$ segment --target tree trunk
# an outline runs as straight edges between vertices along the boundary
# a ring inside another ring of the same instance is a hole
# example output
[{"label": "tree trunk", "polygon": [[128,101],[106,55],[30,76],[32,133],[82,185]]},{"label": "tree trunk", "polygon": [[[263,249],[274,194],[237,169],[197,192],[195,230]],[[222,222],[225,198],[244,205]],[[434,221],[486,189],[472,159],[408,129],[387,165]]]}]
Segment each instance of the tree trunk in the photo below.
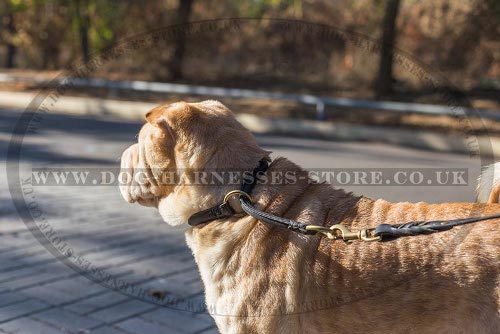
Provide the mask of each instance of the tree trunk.
[{"label": "tree trunk", "polygon": [[[171,59],[169,64],[170,76],[172,80],[177,80],[183,78],[182,66],[185,50],[185,38],[184,34],[180,33],[175,39],[174,51]],[[179,0],[179,6],[177,10],[177,16],[178,20],[177,23],[182,24],[188,23],[189,17],[191,13],[192,7],[194,0]]]},{"label": "tree trunk", "polygon": [[16,45],[12,41],[16,33],[16,29],[14,20],[14,16],[12,12],[10,12],[7,17],[7,22],[6,29],[9,35],[8,38],[8,42],[6,43],[7,47],[7,50],[5,62],[5,67],[8,68],[13,68],[14,66],[17,49]]},{"label": "tree trunk", "polygon": [[79,30],[79,34],[80,44],[82,56],[84,63],[89,63],[90,59],[89,32],[88,34],[89,29],[90,21],[88,13],[88,9],[87,0],[78,1],[76,2],[77,8],[77,17]]},{"label": "tree trunk", "polygon": [[396,35],[396,21],[400,4],[400,0],[388,0],[385,10],[385,14],[384,21],[380,60],[378,75],[375,85],[375,94],[377,98],[389,95],[392,91],[393,79],[393,51]]}]

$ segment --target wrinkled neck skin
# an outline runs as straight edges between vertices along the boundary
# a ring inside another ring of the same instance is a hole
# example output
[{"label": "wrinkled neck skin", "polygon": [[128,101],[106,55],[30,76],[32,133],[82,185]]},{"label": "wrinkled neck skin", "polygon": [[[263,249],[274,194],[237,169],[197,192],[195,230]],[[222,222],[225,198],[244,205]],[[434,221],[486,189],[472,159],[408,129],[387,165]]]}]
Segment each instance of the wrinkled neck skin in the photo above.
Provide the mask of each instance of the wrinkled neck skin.
[{"label": "wrinkled neck skin", "polygon": [[[301,288],[310,277],[312,283],[313,262],[307,263],[309,258],[318,252],[321,238],[306,236],[264,224],[249,216],[241,218],[234,217],[201,225],[187,230],[186,237],[188,245],[192,250],[199,268],[205,287],[207,306],[210,312],[216,319],[221,330],[226,326],[229,332],[233,331],[235,316],[249,317],[251,323],[250,327],[238,321],[241,332],[259,330],[254,327],[254,320],[269,315],[279,315],[296,312],[298,305],[294,305],[296,300],[305,300],[307,296],[295,294],[307,291]],[[327,221],[335,224],[340,223],[345,215],[353,211],[360,200],[369,201],[346,193],[341,190],[334,190],[329,185],[311,184],[310,180],[303,178],[295,184],[281,185],[257,184],[252,193],[254,204],[258,209],[277,215],[295,219],[299,221],[312,222],[322,225]],[[301,168],[285,159],[281,158],[273,161],[268,170],[268,175],[274,171],[287,170],[298,174],[307,175]],[[261,305],[251,305],[250,300],[262,301]],[[329,195],[328,199],[322,198],[321,193],[327,191]],[[279,330],[284,330],[288,325],[281,324]],[[332,209],[325,216],[325,207]],[[307,274],[308,278],[303,282],[301,277]],[[226,188],[222,193],[235,189]],[[261,269],[253,272],[255,268]]]},{"label": "wrinkled neck skin", "polygon": [[[315,236],[307,236],[264,224],[249,216],[216,221],[187,229],[186,240],[194,255],[204,284],[208,311],[214,317],[221,332],[240,333],[296,333],[337,332],[385,332],[395,330],[390,321],[392,314],[397,314],[399,321],[410,326],[423,326],[415,320],[423,305],[438,316],[442,309],[460,319],[445,323],[429,323],[429,330],[454,330],[451,325],[464,328],[477,325],[469,319],[462,324],[460,316],[467,320],[468,310],[461,301],[475,296],[462,296],[463,291],[474,291],[470,286],[478,283],[478,291],[485,286],[496,286],[480,275],[479,268],[497,263],[499,259],[485,248],[463,249],[459,247],[463,239],[476,237],[472,226],[422,237],[402,238],[396,241],[367,243],[356,241],[349,244]],[[312,224],[328,226],[341,223],[355,230],[384,223],[393,224],[417,220],[447,219],[499,212],[499,206],[466,204],[393,203],[356,196],[325,184],[312,184],[306,179],[295,184],[283,185],[257,185],[252,194],[257,208],[281,216]],[[301,172],[299,167],[285,159],[276,159],[267,172],[283,169]],[[377,321],[379,327],[376,331],[368,322],[358,320],[360,316]],[[426,299],[434,296],[421,291],[443,292],[443,298]],[[409,300],[401,310],[401,297]],[[385,322],[375,317],[387,318],[387,326],[379,324]],[[469,286],[467,290],[460,289],[460,284]],[[478,232],[484,242],[485,233]]]}]

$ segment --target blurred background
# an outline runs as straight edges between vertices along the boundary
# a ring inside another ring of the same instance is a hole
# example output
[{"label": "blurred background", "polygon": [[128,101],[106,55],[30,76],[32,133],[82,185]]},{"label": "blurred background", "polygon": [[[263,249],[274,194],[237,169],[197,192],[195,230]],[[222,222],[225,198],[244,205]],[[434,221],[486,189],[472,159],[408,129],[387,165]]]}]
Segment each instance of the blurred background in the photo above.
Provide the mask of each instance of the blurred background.
[{"label": "blurred background", "polygon": [[[438,83],[465,92],[475,108],[497,109],[500,70],[499,37],[500,3],[495,0],[450,1],[377,0],[343,1],[260,0],[248,1],[187,1],[177,0],[155,1],[109,1],[5,0],[0,5],[0,21],[2,25],[0,36],[0,65],[9,73],[45,73],[49,76],[72,67],[81,62],[88,63],[91,59],[133,36],[192,21],[239,17],[265,19],[251,24],[241,22],[240,29],[222,29],[178,36],[173,40],[155,42],[154,48],[131,53],[102,65],[92,76],[113,79],[192,83],[216,86],[254,88],[274,91],[361,98],[382,98],[401,101],[432,103],[445,103],[427,84],[395,61],[391,49],[397,47],[396,54],[408,55],[424,64],[427,72],[445,77],[448,82]],[[325,38],[313,32],[281,29],[271,18],[298,20],[318,24],[309,28],[318,31],[324,24],[350,34],[362,35],[360,40],[374,40],[381,51],[369,52],[355,41],[335,36]],[[357,118],[332,112],[331,117],[368,122],[416,125],[414,119],[371,116]],[[420,120],[428,126],[440,126],[435,122]],[[289,107],[282,113],[291,113],[295,108]]]},{"label": "blurred background", "polygon": [[[121,152],[135,141],[145,113],[158,104],[215,98],[231,108],[240,122],[252,131],[262,146],[309,169],[459,168],[467,171],[467,184],[459,186],[413,185],[341,185],[353,193],[392,201],[435,202],[474,201],[476,180],[485,164],[500,159],[500,2],[496,0],[453,1],[373,0],[306,1],[292,0],[215,1],[181,0],[152,1],[42,0],[5,0],[0,3],[0,193],[0,333],[217,333],[213,320],[203,309],[203,288],[192,256],[183,239],[184,227],[173,228],[164,223],[155,210],[125,203],[116,186],[31,186],[31,170],[44,167],[110,168],[119,167]],[[152,298],[173,300],[169,303],[151,303]],[[61,249],[63,244],[72,249],[72,258]],[[98,271],[102,270],[113,279],[105,281]],[[121,289],[108,281],[121,282]],[[122,289],[127,284],[137,290]]]}]

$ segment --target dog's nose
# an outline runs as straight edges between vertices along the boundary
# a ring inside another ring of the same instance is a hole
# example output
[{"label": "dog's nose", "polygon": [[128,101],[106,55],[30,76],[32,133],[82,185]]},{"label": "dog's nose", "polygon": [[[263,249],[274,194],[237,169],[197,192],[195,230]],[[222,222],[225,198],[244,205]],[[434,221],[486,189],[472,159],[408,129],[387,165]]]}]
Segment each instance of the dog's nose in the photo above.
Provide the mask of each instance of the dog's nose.
[{"label": "dog's nose", "polygon": [[133,204],[136,200],[132,195],[132,191],[131,187],[133,180],[133,173],[135,165],[135,161],[138,153],[138,144],[133,144],[122,153],[120,166],[121,165],[119,181],[119,189],[122,196],[126,201]]}]

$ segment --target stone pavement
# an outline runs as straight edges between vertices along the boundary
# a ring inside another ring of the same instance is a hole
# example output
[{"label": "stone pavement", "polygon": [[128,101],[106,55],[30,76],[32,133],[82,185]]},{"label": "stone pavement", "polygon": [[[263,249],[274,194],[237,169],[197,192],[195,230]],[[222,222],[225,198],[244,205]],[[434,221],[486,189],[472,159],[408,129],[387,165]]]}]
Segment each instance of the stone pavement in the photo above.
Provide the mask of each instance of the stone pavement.
[{"label": "stone pavement", "polygon": [[[106,288],[88,279],[61,263],[40,244],[16,217],[15,210],[3,200],[0,226],[0,332],[15,333],[217,333],[210,315],[175,310],[145,302]],[[132,206],[124,211],[116,188],[106,187],[91,190],[103,197],[101,206],[89,192],[80,193],[76,188],[61,187],[45,192],[37,190],[40,205],[48,212],[47,216],[54,231],[81,256],[125,281],[150,289],[159,290],[180,298],[189,298],[203,304],[203,290],[193,258],[185,244],[182,231],[170,228],[160,220],[154,211]],[[147,225],[144,220],[152,220]]]},{"label": "stone pavement", "polygon": [[[0,184],[0,333],[123,333],[217,333],[213,318],[206,313],[195,313],[180,304],[165,306],[157,305],[106,287],[81,275],[61,262],[36,240],[19,218],[8,193],[4,167],[2,165]],[[34,196],[50,226],[49,236],[61,239],[73,249],[74,255],[80,257],[124,282],[143,288],[147,291],[162,291],[168,298],[187,299],[199,310],[204,306],[203,289],[193,257],[185,244],[183,229],[174,229],[163,223],[155,210],[125,203],[116,186],[86,187],[66,187],[46,186],[34,188]],[[37,134],[26,139],[22,162],[29,167],[56,166],[112,166],[117,165],[121,150],[132,142],[139,125],[127,126],[111,131],[112,124],[77,120],[59,127],[53,119]],[[20,113],[3,111],[0,141],[3,150],[9,138],[8,124]],[[71,130],[63,135],[65,125],[84,132],[72,135]],[[120,131],[124,132],[128,140],[121,142]]]},{"label": "stone pavement", "polygon": [[[34,199],[48,223],[46,233],[54,240],[61,240],[71,247],[73,256],[80,257],[92,266],[112,275],[113,279],[143,288],[146,292],[159,291],[182,302],[161,306],[124,293],[125,289],[113,290],[100,284],[97,273],[88,268],[84,274],[92,276],[93,280],[68,267],[47,250],[32,234],[21,220],[12,203],[5,175],[5,167],[0,167],[0,333],[126,333],[133,334],[156,333],[217,333],[214,321],[207,313],[199,312],[203,305],[203,289],[195,263],[184,241],[184,227],[174,228],[164,224],[155,210],[125,203],[115,186],[60,187],[54,186],[34,187]],[[22,169],[30,171],[31,167],[92,166],[118,166],[121,151],[133,142],[140,126],[136,123],[60,115],[52,115],[45,118],[38,132],[25,138],[22,155]],[[480,168],[478,162],[463,156],[398,149],[390,146],[298,140],[291,138],[259,137],[265,147],[311,167],[376,166],[449,166],[470,168],[472,181]],[[443,188],[438,192],[416,187],[411,189],[399,187],[355,188],[350,190],[375,196],[381,195],[390,200],[473,200],[473,184],[456,191],[456,188]],[[0,110],[0,149],[6,149],[14,122],[21,112],[13,110]]]}]

